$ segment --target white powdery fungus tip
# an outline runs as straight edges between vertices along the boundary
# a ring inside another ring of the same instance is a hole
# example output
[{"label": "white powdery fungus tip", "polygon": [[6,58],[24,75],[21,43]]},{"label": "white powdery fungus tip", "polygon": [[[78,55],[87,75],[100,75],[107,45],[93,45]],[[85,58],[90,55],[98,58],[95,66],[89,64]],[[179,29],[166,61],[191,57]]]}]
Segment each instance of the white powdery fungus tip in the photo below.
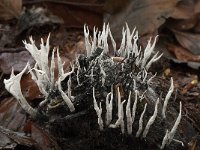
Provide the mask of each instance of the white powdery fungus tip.
[{"label": "white powdery fungus tip", "polygon": [[20,74],[14,75],[14,73],[13,68],[12,71],[10,79],[4,79],[4,82],[6,90],[10,92],[17,100],[21,106],[27,113],[33,117],[36,117],[37,112],[33,107],[32,108],[22,94],[21,89],[20,81],[22,76],[25,72],[27,69],[29,64],[27,63],[26,67],[19,73]]},{"label": "white powdery fungus tip", "polygon": [[182,104],[180,101],[180,107],[179,114],[173,127],[169,133],[168,135],[169,139],[168,144],[170,144],[173,139],[178,127],[178,126],[180,123],[182,115]]},{"label": "white powdery fungus tip", "polygon": [[133,124],[131,113],[130,106],[131,94],[131,90],[129,93],[128,101],[126,106],[126,110],[127,124],[127,131],[129,135],[132,134],[132,122]]},{"label": "white powdery fungus tip", "polygon": [[110,124],[110,126],[108,127],[112,128],[116,128],[120,126],[121,127],[121,131],[123,135],[125,133],[124,124],[124,115],[123,106],[125,102],[125,99],[124,101],[120,103],[118,107],[119,107],[118,114],[118,119],[115,124]]},{"label": "white powdery fungus tip", "polygon": [[161,54],[158,56],[157,56],[159,52],[157,52],[150,60],[145,67],[147,71],[148,69],[149,71],[149,69],[153,63],[157,61],[161,58],[163,54]]},{"label": "white powdery fungus tip", "polygon": [[143,117],[146,111],[147,103],[146,103],[144,107],[144,109],[140,117],[139,122],[139,126],[138,130],[136,134],[136,137],[139,137],[142,131],[143,127]]},{"label": "white powdery fungus tip", "polygon": [[138,96],[138,92],[139,91],[135,90],[135,98],[134,103],[132,109],[132,125],[134,123],[136,112],[137,106]]},{"label": "white powdery fungus tip", "polygon": [[119,57],[127,58],[128,60],[131,55],[136,58],[136,65],[142,69],[144,68],[147,70],[150,68],[153,63],[161,58],[162,54],[158,55],[160,53],[153,54],[153,52],[158,36],[155,37],[155,39],[151,45],[151,38],[149,41],[143,53],[140,46],[139,48],[137,44],[138,40],[138,33],[136,30],[136,28],[131,32],[127,24],[125,30],[123,27],[122,33],[122,37],[121,44],[119,49],[116,49],[116,43],[113,37],[108,23],[106,26],[104,22],[102,31],[97,31],[94,27],[93,34],[93,40],[90,36],[89,30],[87,26],[86,25],[84,26],[85,44],[86,49],[87,53],[87,57],[90,57],[94,51],[97,47],[103,49],[103,53],[107,54],[111,51],[109,51],[108,42],[108,37],[110,37],[113,48],[113,54],[118,56]]},{"label": "white powdery fungus tip", "polygon": [[90,43],[89,31],[88,26],[84,25],[84,33],[85,41],[85,45],[87,53],[87,56],[88,58],[91,54],[91,47],[92,47]]},{"label": "white powdery fungus tip", "polygon": [[100,103],[100,107],[98,107],[97,102],[95,96],[95,89],[93,86],[93,100],[94,108],[97,114],[98,118],[98,122],[100,130],[103,130],[103,121],[101,115],[102,115],[102,111],[101,102]]},{"label": "white powdery fungus tip", "polygon": [[163,139],[162,144],[160,148],[160,149],[164,149],[165,146],[168,140],[168,136],[169,132],[170,131],[166,130],[166,133]]},{"label": "white powdery fungus tip", "polygon": [[114,123],[116,124],[110,124],[109,127],[112,128],[116,128],[120,126],[121,127],[121,131],[123,135],[125,133],[124,124],[124,113],[123,106],[125,102],[125,99],[122,103],[121,100],[121,95],[119,91],[119,87],[117,88],[118,98],[118,120]]},{"label": "white powdery fungus tip", "polygon": [[55,52],[55,48],[52,53],[51,63],[50,70],[50,77],[51,87],[52,89],[54,85],[55,75],[54,70],[55,72],[55,60],[54,56]]},{"label": "white powdery fungus tip", "polygon": [[162,110],[162,115],[163,119],[166,119],[166,111],[168,102],[174,90],[173,78],[171,78],[171,84],[168,92],[165,98]]},{"label": "white powdery fungus tip", "polygon": [[65,92],[63,91],[61,86],[61,82],[58,82],[58,90],[59,90],[64,101],[65,101],[71,112],[75,111],[75,108],[72,102]]},{"label": "white powdery fungus tip", "polygon": [[144,51],[144,55],[142,61],[141,68],[145,68],[147,61],[149,60],[152,53],[154,49],[158,36],[156,36],[154,41],[152,45],[151,44],[151,37],[150,40],[149,39],[148,43]]},{"label": "white powdery fungus tip", "polygon": [[[112,115],[113,103],[112,105],[113,101],[113,96],[111,92],[107,94],[106,101],[106,125],[109,125],[111,123],[112,119]],[[111,100],[110,101],[109,103],[109,96]]]},{"label": "white powdery fungus tip", "polygon": [[63,66],[64,66],[64,62],[63,64],[59,54],[59,50],[57,50],[57,61],[58,65],[59,79],[58,79],[60,82],[64,80],[65,78],[69,76],[73,73],[74,73],[74,65],[71,66],[72,70],[70,72],[64,73]]},{"label": "white powdery fungus tip", "polygon": [[152,80],[154,79],[152,78],[155,78],[157,74],[156,72],[154,75],[147,80],[147,84],[150,85]]},{"label": "white powdery fungus tip", "polygon": [[143,132],[143,136],[142,134],[143,138],[146,138],[147,135],[151,126],[154,122],[156,118],[158,110],[158,108],[159,98],[158,98],[155,105],[155,109],[153,114],[150,118]]},{"label": "white powdery fungus tip", "polygon": [[71,90],[72,83],[71,82],[71,77],[70,75],[67,83],[68,87],[67,92],[69,98],[72,99]]},{"label": "white powdery fungus tip", "polygon": [[[179,114],[176,120],[174,125],[171,130],[172,131],[168,131],[168,129],[163,139],[162,144],[160,148],[160,149],[164,149],[165,145],[169,145],[174,139],[175,143],[177,140],[173,138],[175,137],[174,136],[177,130],[178,126],[180,123],[182,115],[181,116],[182,112],[182,104],[180,101],[180,107]],[[183,144],[182,143],[181,141],[179,142],[177,143],[179,143]]]}]

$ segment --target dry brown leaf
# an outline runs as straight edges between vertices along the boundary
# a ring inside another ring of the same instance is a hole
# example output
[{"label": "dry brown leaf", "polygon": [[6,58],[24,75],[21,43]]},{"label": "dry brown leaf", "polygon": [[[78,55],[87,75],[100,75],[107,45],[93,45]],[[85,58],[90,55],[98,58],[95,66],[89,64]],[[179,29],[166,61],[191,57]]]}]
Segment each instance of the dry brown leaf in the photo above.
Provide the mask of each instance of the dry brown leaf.
[{"label": "dry brown leaf", "polygon": [[10,73],[12,69],[12,66],[16,72],[21,72],[23,70],[27,63],[28,61],[31,65],[32,63],[33,65],[34,61],[29,52],[27,51],[23,51],[19,52],[11,53],[4,52],[6,53],[0,53],[0,69],[3,73],[7,74],[11,74]]},{"label": "dry brown leaf", "polygon": [[176,38],[180,44],[181,45],[185,48],[189,50],[192,54],[196,55],[200,55],[200,34],[195,34],[184,32],[180,32],[176,30],[173,30],[174,33]]},{"label": "dry brown leaf", "polygon": [[195,14],[200,13],[200,1],[198,0],[195,2],[194,10]]},{"label": "dry brown leaf", "polygon": [[16,142],[16,143],[21,145],[25,145],[29,147],[34,146],[36,143],[33,139],[27,136],[20,132],[15,132],[6,128],[2,126],[0,126],[0,133],[2,133],[6,135],[11,139]]},{"label": "dry brown leaf", "polygon": [[1,138],[0,144],[0,148],[3,149],[16,149],[14,148],[18,145],[13,141],[6,135],[0,132],[0,140]]},{"label": "dry brown leaf", "polygon": [[178,60],[187,61],[200,62],[200,54],[199,56],[195,55],[194,55],[191,53],[186,49],[182,47],[171,44],[168,44],[167,47],[167,49],[173,53],[176,57]]},{"label": "dry brown leaf", "polygon": [[172,18],[179,19],[190,19],[193,15],[194,17],[195,12],[194,9],[195,5],[193,1],[194,0],[182,0],[180,1],[179,1],[175,8],[175,11],[173,13]]},{"label": "dry brown leaf", "polygon": [[27,101],[30,101],[36,99],[43,98],[43,96],[40,92],[38,87],[34,80],[32,80],[32,76],[29,74],[24,74],[21,80],[21,88],[23,96],[25,97]]},{"label": "dry brown leaf", "polygon": [[36,147],[38,148],[36,149],[45,150],[61,150],[61,149],[58,145],[56,141],[44,130],[34,123],[32,123],[31,126],[31,135],[32,139],[36,141],[37,143]]},{"label": "dry brown leaf", "polygon": [[170,17],[173,12],[176,5],[179,0],[141,0],[134,0],[136,1],[131,1],[127,8],[123,11],[115,15],[110,17],[108,20],[110,23],[114,36],[118,38],[121,37],[121,30],[122,28],[125,24],[126,21],[132,30],[135,26],[136,27],[140,34],[143,35],[147,33],[152,33],[156,30],[165,22],[166,18]]},{"label": "dry brown leaf", "polygon": [[17,100],[13,97],[8,97],[1,101],[0,110],[0,125],[12,130],[17,131],[23,130],[22,129],[25,124],[26,120],[26,115],[27,114],[23,113],[22,107],[19,104]]},{"label": "dry brown leaf", "polygon": [[39,1],[35,0],[35,1],[26,0],[24,4],[25,6],[29,7],[33,5],[40,6],[42,6],[46,8],[51,11],[54,15],[58,16],[64,20],[65,27],[74,28],[80,28],[82,29],[84,25],[85,24],[89,25],[90,29],[92,29],[94,25],[95,26],[100,27],[102,26],[104,10],[103,12],[103,4],[101,4],[94,0],[74,1],[60,0]]},{"label": "dry brown leaf", "polygon": [[1,0],[0,3],[0,19],[3,20],[9,20],[14,18],[18,18],[19,14],[20,15],[22,8],[22,0]]},{"label": "dry brown leaf", "polygon": [[114,14],[121,11],[122,9],[123,11],[130,2],[130,0],[116,0],[118,1],[114,0],[106,0],[104,6],[105,11],[111,14]]}]

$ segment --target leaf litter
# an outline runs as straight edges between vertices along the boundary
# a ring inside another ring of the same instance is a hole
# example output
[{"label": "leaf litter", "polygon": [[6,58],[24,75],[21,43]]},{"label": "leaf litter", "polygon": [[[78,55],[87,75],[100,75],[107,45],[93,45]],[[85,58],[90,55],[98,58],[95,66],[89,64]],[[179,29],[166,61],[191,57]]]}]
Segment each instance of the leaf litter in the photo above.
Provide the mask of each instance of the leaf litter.
[{"label": "leaf litter", "polygon": [[[5,40],[0,41],[0,70],[3,74],[1,81],[9,75],[13,66],[17,72],[21,71],[28,59],[31,63],[31,57],[27,55],[23,49],[19,51],[19,47],[23,47],[22,40],[26,39],[32,34],[36,40],[36,44],[39,43],[41,37],[45,37],[51,31],[53,46],[59,46],[62,56],[66,61],[66,69],[69,65],[69,62],[73,59],[76,54],[85,52],[83,34],[81,29],[86,22],[90,25],[91,29],[94,25],[101,28],[103,21],[103,17],[110,22],[114,36],[119,38],[121,34],[120,29],[126,21],[132,28],[136,27],[139,31],[141,39],[140,43],[145,46],[149,36],[159,34],[160,37],[158,43],[165,43],[160,47],[164,47],[164,53],[169,53],[174,55],[164,55],[165,59],[174,61],[165,66],[165,62],[162,62],[159,67],[159,73],[163,75],[161,78],[168,78],[173,76],[177,87],[177,97],[181,99],[184,103],[183,107],[186,114],[185,123],[180,126],[181,130],[188,140],[191,145],[191,149],[198,149],[200,145],[198,141],[199,127],[199,104],[200,96],[199,75],[198,71],[199,67],[199,29],[198,22],[200,22],[199,18],[200,2],[197,0],[187,0],[179,1],[165,0],[165,5],[161,2],[145,0],[141,1],[134,0],[133,2],[125,1],[125,8],[119,7],[124,2],[111,5],[116,2],[111,0],[106,3],[96,3],[92,0],[85,4],[78,1],[74,3],[59,1],[48,1],[44,2],[35,0],[31,1],[24,0],[23,3],[26,8],[26,12],[22,10],[21,1],[18,0],[11,4],[12,0],[7,0],[6,10],[2,9],[3,13],[0,13],[0,38]],[[4,139],[0,144],[1,148],[15,148],[19,145],[28,146],[32,146],[37,149],[63,149],[67,148],[76,149],[87,148],[112,149],[117,148],[124,149],[128,149],[127,143],[132,147],[140,145],[132,145],[128,139],[120,143],[118,139],[122,139],[116,133],[112,132],[100,133],[97,129],[98,127],[91,121],[87,122],[88,119],[93,117],[83,112],[79,117],[75,117],[74,121],[71,120],[44,124],[31,119],[24,112],[14,99],[2,88],[0,92],[0,125],[2,129],[0,133],[0,138]],[[42,98],[37,88],[33,83],[29,75],[25,75],[22,79],[21,85],[23,94],[33,106],[39,102]],[[30,12],[42,9],[47,19],[42,20],[31,17]],[[24,20],[19,16],[27,17],[29,21],[23,24]],[[164,75],[164,71],[168,66],[170,73]],[[57,15],[57,19],[48,16]],[[73,13],[66,15],[66,10]],[[104,10],[109,15],[103,16]],[[61,13],[55,13],[61,8]],[[36,3],[35,9],[31,6]],[[63,134],[57,133],[59,129]],[[13,136],[6,134],[11,132]],[[45,3],[47,8],[43,9]],[[14,14],[9,9],[17,13]],[[105,142],[109,140],[109,145]],[[64,24],[60,20],[64,20]],[[80,122],[79,126],[76,122]],[[91,9],[87,10],[88,6]],[[18,22],[21,18],[21,23]]]}]

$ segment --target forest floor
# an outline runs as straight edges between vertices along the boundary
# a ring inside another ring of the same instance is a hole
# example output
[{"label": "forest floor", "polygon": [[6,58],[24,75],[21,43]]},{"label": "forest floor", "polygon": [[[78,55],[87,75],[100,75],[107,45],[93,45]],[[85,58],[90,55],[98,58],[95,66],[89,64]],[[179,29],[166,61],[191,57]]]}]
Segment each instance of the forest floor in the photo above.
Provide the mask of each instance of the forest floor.
[{"label": "forest floor", "polygon": [[[200,2],[187,0],[182,2],[167,0],[165,7],[158,2],[153,5],[147,0],[143,0],[145,7],[137,12],[133,9],[127,17],[127,12],[129,7],[140,8],[140,2],[136,2],[134,6],[128,0],[123,3],[127,8],[126,10],[122,9],[120,1],[115,6],[112,0],[106,3],[93,0],[83,3],[79,1],[56,1],[16,0],[15,3],[10,0],[6,1],[11,4],[9,5],[3,1],[0,4],[0,106],[0,149],[35,149],[39,150],[54,149],[87,150],[90,149],[118,149],[123,150],[132,149],[136,150],[157,149],[157,145],[150,146],[143,141],[132,137],[122,135],[119,130],[106,129],[101,132],[98,127],[96,114],[93,109],[80,112],[75,116],[71,118],[65,118],[50,122],[41,121],[35,120],[25,113],[14,97],[6,91],[3,81],[9,77],[13,67],[16,73],[22,71],[27,62],[34,65],[34,61],[29,53],[24,47],[23,40],[28,40],[31,35],[38,46],[41,38],[46,39],[50,32],[50,42],[51,48],[55,47],[59,47],[62,60],[65,61],[65,68],[69,68],[70,64],[74,59],[76,55],[85,53],[83,26],[87,23],[91,33],[94,25],[101,30],[103,23],[103,19],[109,21],[115,38],[116,35],[117,47],[121,42],[121,27],[125,25],[123,19],[129,19],[138,20],[138,22],[130,21],[128,23],[130,28],[136,26],[140,35],[139,43],[142,47],[146,46],[149,37],[155,37],[158,33],[159,37],[155,50],[164,54],[160,60],[151,67],[151,73],[157,73],[158,80],[162,83],[162,88],[168,90],[170,77],[173,77],[175,88],[175,92],[172,99],[175,110],[179,109],[179,100],[183,105],[183,122],[180,126],[180,131],[183,135],[186,148],[181,147],[179,149],[200,150],[200,43],[200,25],[199,13]],[[22,76],[21,85],[22,92],[25,97],[33,106],[38,104],[43,98],[40,93],[36,85],[28,74]],[[156,21],[152,16],[151,13],[161,20]],[[170,13],[171,9],[175,9],[176,13]],[[145,20],[150,19],[149,27]],[[143,19],[138,19],[142,14],[143,12]],[[105,13],[112,14],[110,18]],[[186,12],[182,10],[187,6]],[[22,11],[22,6],[27,9]],[[195,12],[191,11],[195,6]],[[165,16],[167,11],[169,16]],[[166,19],[163,22],[162,17]]]}]

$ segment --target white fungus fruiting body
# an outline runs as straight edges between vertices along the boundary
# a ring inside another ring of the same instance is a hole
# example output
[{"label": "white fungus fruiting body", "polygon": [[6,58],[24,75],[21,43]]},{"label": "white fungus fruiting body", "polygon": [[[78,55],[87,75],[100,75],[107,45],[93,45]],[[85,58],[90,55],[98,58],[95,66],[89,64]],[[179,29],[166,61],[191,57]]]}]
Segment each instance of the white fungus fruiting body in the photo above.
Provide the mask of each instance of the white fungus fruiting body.
[{"label": "white fungus fruiting body", "polygon": [[[117,97],[117,101],[115,105],[114,104],[115,101],[109,100],[111,93],[112,92],[108,93],[105,99],[106,109],[106,126],[112,128],[116,128],[121,127],[121,131],[123,134],[127,131],[129,135],[133,134],[133,124],[138,123],[138,130],[134,129],[136,137],[148,138],[149,132],[156,121],[158,115],[160,120],[160,118],[166,118],[166,111],[169,100],[173,92],[174,88],[173,84],[173,80],[171,77],[171,85],[162,106],[162,102],[159,97],[155,97],[156,94],[151,86],[153,81],[157,74],[152,75],[148,71],[153,63],[157,61],[161,58],[162,54],[159,54],[159,52],[154,53],[154,49],[158,36],[155,37],[154,42],[150,39],[144,51],[137,45],[138,41],[138,33],[135,29],[131,33],[127,24],[125,29],[122,30],[122,40],[119,49],[116,48],[116,44],[110,30],[109,25],[103,25],[103,30],[99,33],[94,27],[93,40],[89,35],[89,29],[85,26],[84,28],[86,49],[87,51],[87,57],[91,57],[96,53],[95,48],[101,48],[102,50],[101,54],[94,60],[95,63],[91,62],[91,72],[90,77],[93,84],[95,80],[95,65],[99,63],[99,67],[101,79],[101,84],[103,88],[108,82],[109,71],[106,70],[105,62],[110,61],[112,65],[120,65],[121,72],[125,72],[128,67],[130,61],[134,61],[134,66],[140,70],[136,71],[137,72],[131,71],[129,75],[130,79],[127,85],[131,85],[131,89],[124,89],[127,93],[127,100],[122,99],[119,89],[118,85],[114,85],[118,88],[115,92]],[[180,112],[175,125],[171,131],[167,132],[163,140],[161,148],[165,147],[167,141],[168,145],[172,141],[178,125],[180,122]],[[145,102],[148,97],[154,97],[149,100],[150,103],[154,103],[154,110],[152,116],[150,116],[148,121],[144,121],[146,113],[151,105]],[[114,118],[113,111],[117,106],[117,114],[118,118],[114,124],[112,120]],[[108,41],[109,36],[113,50],[109,50]],[[111,54],[108,53],[112,53],[115,55],[110,57],[111,60],[103,58]],[[147,85],[147,89],[141,90],[138,88],[143,85]],[[140,110],[141,114],[140,118],[135,119],[138,114],[137,111]],[[99,111],[96,107],[95,110],[98,110],[97,113],[98,118],[100,118]],[[95,98],[94,102],[94,106],[97,107]],[[126,118],[125,120],[124,113],[124,109],[126,113]],[[154,96],[148,95],[146,95],[150,93]],[[126,85],[122,85],[123,88]],[[127,106],[124,108],[124,104]],[[141,113],[141,108],[143,110]]]},{"label": "white fungus fruiting body", "polygon": [[[63,68],[64,64],[60,57],[58,49],[52,50],[51,60],[49,60],[49,54],[50,50],[49,41],[49,35],[45,45],[43,40],[41,40],[40,50],[37,48],[32,38],[30,38],[30,43],[24,42],[26,48],[32,55],[36,62],[35,66],[32,69],[28,64],[22,72],[16,75],[12,72],[10,79],[4,81],[6,89],[17,99],[24,110],[33,117],[37,115],[37,109],[31,107],[23,96],[21,91],[20,82],[22,76],[28,68],[33,80],[35,81],[40,91],[44,96],[44,100],[40,102],[39,107],[44,107],[48,103],[51,99],[51,93],[57,91],[57,97],[63,100],[70,112],[75,111],[76,95],[72,97],[72,95],[77,87],[82,87],[80,90],[87,89],[86,94],[85,91],[78,91],[85,94],[75,93],[81,95],[80,100],[83,99],[89,104],[93,105],[97,115],[97,120],[100,131],[107,127],[110,128],[121,128],[121,133],[124,134],[135,135],[136,138],[144,138],[148,141],[148,136],[152,136],[150,132],[155,124],[160,124],[155,120],[163,118],[162,121],[167,122],[167,111],[168,102],[174,90],[173,80],[171,77],[171,85],[163,103],[162,98],[157,95],[154,89],[153,84],[156,73],[153,75],[148,71],[153,63],[159,60],[162,55],[158,52],[154,53],[154,48],[158,37],[157,35],[153,42],[149,41],[144,51],[138,44],[138,33],[135,29],[131,32],[127,24],[125,29],[122,30],[122,38],[120,47],[117,49],[116,43],[111,33],[109,26],[104,24],[101,32],[94,28],[93,34],[93,38],[90,36],[88,27],[84,26],[85,43],[86,51],[86,55],[82,61],[81,58],[77,57],[75,62],[71,64],[71,72],[65,72]],[[162,133],[167,132],[163,138],[160,149],[162,149],[173,141],[178,141],[174,137],[181,120],[182,105],[180,102],[180,109],[179,114],[175,123],[171,130],[165,128]],[[55,79],[55,72],[56,64],[58,69],[58,79]],[[111,50],[108,44],[109,38],[112,46]],[[102,117],[104,113],[105,115],[105,125]],[[68,88],[62,86],[64,81]],[[57,57],[57,62],[55,62],[55,57]],[[134,129],[135,125],[139,128]],[[113,56],[109,56],[112,52]],[[94,93],[98,90],[98,94]],[[112,113],[117,112],[117,115]],[[104,105],[105,107],[105,113],[104,112]]]},{"label": "white fungus fruiting body", "polygon": [[18,74],[16,75],[14,75],[14,71],[12,68],[12,72],[9,80],[5,79],[4,78],[4,82],[6,90],[10,92],[18,101],[21,106],[27,113],[33,117],[37,117],[36,116],[37,111],[33,108],[31,107],[22,94],[21,90],[20,81],[22,76],[25,72],[27,69],[29,64],[27,63],[26,67]]},{"label": "white fungus fruiting body", "polygon": [[156,118],[158,110],[158,108],[159,98],[158,98],[155,105],[155,109],[153,114],[150,118],[143,132],[143,138],[145,138],[146,137],[151,126],[154,122]]},{"label": "white fungus fruiting body", "polygon": [[[25,47],[30,53],[36,62],[35,66],[31,69],[29,65],[27,63],[27,66],[17,75],[15,76],[12,72],[10,79],[6,80],[5,78],[4,83],[6,88],[19,102],[22,107],[26,112],[32,116],[36,116],[37,110],[32,108],[28,103],[26,99],[23,96],[21,92],[20,81],[22,76],[26,70],[28,68],[33,80],[35,81],[40,91],[44,96],[44,100],[39,104],[40,107],[44,106],[49,100],[48,97],[50,93],[56,89],[60,91],[61,96],[66,103],[69,108],[71,112],[75,110],[75,108],[70,98],[68,97],[71,97],[71,95],[68,96],[62,89],[61,84],[62,81],[67,77],[71,75],[74,71],[74,66],[72,66],[72,70],[70,72],[64,73],[63,66],[64,65],[59,55],[59,51],[57,49],[57,59],[58,69],[59,73],[57,82],[56,80],[55,82],[55,61],[54,54],[56,50],[54,49],[52,53],[51,60],[52,61],[49,61],[49,53],[50,49],[49,42],[50,35],[49,35],[46,42],[45,46],[44,43],[43,39],[41,39],[40,49],[37,48],[34,41],[33,40],[31,36],[30,39],[30,43],[23,41],[25,45]],[[70,93],[70,87],[68,90],[68,94]],[[49,63],[50,62],[50,66],[48,65]]]}]

